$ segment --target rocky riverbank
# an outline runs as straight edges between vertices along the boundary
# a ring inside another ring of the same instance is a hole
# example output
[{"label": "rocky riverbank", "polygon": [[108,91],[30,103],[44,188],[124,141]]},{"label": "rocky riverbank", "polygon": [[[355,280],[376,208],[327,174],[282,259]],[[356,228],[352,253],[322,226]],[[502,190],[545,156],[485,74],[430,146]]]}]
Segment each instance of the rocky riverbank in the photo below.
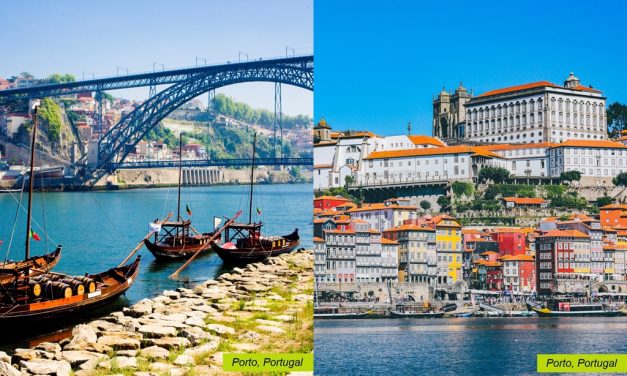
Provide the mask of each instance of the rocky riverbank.
[{"label": "rocky riverbank", "polygon": [[14,376],[27,375],[87,376],[98,375],[128,375],[139,376],[162,375],[207,375],[222,374],[222,354],[226,352],[304,353],[313,351],[313,255],[311,251],[298,251],[239,268],[190,289],[180,288],[175,291],[166,291],[152,299],[144,299],[132,306],[91,322],[74,327],[71,337],[57,343],[45,342],[29,349],[17,349],[10,355],[0,352],[0,375]]}]

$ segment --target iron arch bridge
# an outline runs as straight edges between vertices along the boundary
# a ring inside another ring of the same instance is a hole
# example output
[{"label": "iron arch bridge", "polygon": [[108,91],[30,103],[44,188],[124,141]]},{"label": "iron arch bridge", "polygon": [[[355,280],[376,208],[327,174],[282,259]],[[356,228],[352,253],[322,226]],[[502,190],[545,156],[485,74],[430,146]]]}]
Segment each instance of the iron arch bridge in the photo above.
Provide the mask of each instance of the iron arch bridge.
[{"label": "iron arch bridge", "polygon": [[151,97],[133,111],[125,116],[100,139],[97,152],[97,163],[89,169],[85,170],[84,178],[86,182],[93,183],[119,166],[134,147],[144,136],[171,112],[193,98],[214,89],[229,85],[250,82],[271,82],[291,85],[313,91],[313,55],[225,64],[146,73],[57,84],[46,84],[0,91],[0,101],[27,99],[66,95],[92,91],[99,92],[127,88],[170,84],[172,85]]}]

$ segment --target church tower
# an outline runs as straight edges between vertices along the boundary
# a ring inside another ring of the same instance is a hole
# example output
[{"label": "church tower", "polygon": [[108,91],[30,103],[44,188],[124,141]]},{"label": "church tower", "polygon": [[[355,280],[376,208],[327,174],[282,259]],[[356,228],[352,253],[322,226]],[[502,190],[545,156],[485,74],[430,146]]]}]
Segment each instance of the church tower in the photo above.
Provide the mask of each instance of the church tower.
[{"label": "church tower", "polygon": [[433,101],[433,136],[445,141],[453,141],[465,138],[465,105],[472,97],[472,93],[468,93],[467,89],[460,83],[458,87],[453,93],[447,92],[444,87]]}]

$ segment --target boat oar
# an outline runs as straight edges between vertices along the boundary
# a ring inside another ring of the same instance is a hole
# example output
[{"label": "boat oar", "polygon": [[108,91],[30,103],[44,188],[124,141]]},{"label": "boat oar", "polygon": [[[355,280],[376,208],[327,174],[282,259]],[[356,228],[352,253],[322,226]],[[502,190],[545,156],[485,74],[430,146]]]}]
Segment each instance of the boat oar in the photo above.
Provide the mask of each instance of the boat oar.
[{"label": "boat oar", "polygon": [[[242,214],[242,211],[240,210],[222,227],[213,234],[209,240],[211,242],[218,238],[222,232]],[[183,265],[172,274],[168,277],[173,278],[177,277],[179,273],[189,265],[203,250],[199,249],[196,253],[189,258]]]},{"label": "boat oar", "polygon": [[[150,237],[151,235],[152,237],[153,232],[149,232],[139,243],[131,252],[131,253],[117,266],[120,267],[124,266],[129,259],[144,245],[144,241]],[[174,213],[169,213],[165,219],[160,222],[158,221],[155,223],[162,224],[168,220],[173,214]]]}]

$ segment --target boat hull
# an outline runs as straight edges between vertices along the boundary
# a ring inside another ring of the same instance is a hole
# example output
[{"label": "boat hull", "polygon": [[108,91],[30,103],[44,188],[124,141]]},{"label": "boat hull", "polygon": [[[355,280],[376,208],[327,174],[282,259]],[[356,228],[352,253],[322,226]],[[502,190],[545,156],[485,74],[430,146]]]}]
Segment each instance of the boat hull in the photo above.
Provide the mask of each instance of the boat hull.
[{"label": "boat hull", "polygon": [[430,312],[418,313],[420,312],[412,313],[407,313],[399,312],[392,310],[388,311],[390,312],[391,317],[396,318],[441,318],[444,316],[445,312]]},{"label": "boat hull", "polygon": [[543,308],[538,308],[531,306],[530,308],[535,312],[541,317],[607,317],[622,316],[623,314],[620,310],[616,310],[580,311],[554,311],[549,309]]},{"label": "boat hull", "polygon": [[364,318],[370,314],[369,312],[365,312],[361,313],[336,313],[322,314],[318,314],[314,313],[314,319],[359,319]]},{"label": "boat hull", "polygon": [[62,323],[102,307],[110,303],[128,290],[136,279],[139,271],[139,256],[133,263],[121,268],[114,268],[106,272],[90,276],[89,277],[104,284],[101,289],[94,292],[65,298],[46,301],[34,302],[29,304],[0,306],[0,327],[9,331],[17,332],[39,328],[47,330]]},{"label": "boat hull", "polygon": [[153,255],[158,260],[170,260],[185,259],[190,257],[200,251],[202,252],[206,252],[210,251],[213,242],[209,242],[207,237],[207,242],[203,244],[199,244],[179,246],[170,246],[162,244],[154,243],[147,239],[143,240],[146,247]]},{"label": "boat hull", "polygon": [[296,231],[293,233],[282,238],[286,240],[286,245],[280,247],[270,248],[270,249],[259,246],[242,248],[227,248],[222,245],[214,243],[212,247],[225,264],[234,265],[263,261],[269,257],[278,256],[282,254],[289,253],[296,249],[300,244],[299,238]]}]

